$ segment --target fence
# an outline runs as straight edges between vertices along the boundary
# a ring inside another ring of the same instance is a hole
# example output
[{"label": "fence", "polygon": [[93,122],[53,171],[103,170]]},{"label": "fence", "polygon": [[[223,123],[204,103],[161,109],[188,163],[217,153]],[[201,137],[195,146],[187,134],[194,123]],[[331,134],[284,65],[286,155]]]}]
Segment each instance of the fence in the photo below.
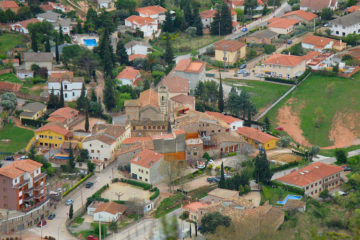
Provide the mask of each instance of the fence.
[{"label": "fence", "polygon": [[25,152],[28,152],[34,144],[35,144],[36,140],[35,136],[33,137],[32,138],[28,143],[25,149]]}]

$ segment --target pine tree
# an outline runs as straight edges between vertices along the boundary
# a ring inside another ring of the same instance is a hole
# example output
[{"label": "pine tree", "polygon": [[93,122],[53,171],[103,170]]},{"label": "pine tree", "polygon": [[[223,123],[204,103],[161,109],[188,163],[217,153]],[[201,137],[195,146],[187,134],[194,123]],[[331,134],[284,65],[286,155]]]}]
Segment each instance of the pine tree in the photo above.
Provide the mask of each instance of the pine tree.
[{"label": "pine tree", "polygon": [[85,83],[82,84],[81,94],[79,98],[77,100],[77,109],[80,111],[86,111],[84,110],[88,108],[88,99],[86,97],[86,90]]},{"label": "pine tree", "polygon": [[106,110],[110,111],[111,110],[115,107],[115,103],[116,101],[115,96],[114,85],[112,80],[110,79],[106,79],[105,83],[104,94],[104,104],[106,108]]},{"label": "pine tree", "polygon": [[62,26],[60,24],[59,26],[59,37],[60,43],[63,43],[64,42],[64,38]]},{"label": "pine tree", "polygon": [[45,52],[50,52],[51,50],[49,37],[47,36],[45,40]]},{"label": "pine tree", "polygon": [[199,9],[197,7],[194,11],[194,25],[196,28],[196,35],[198,36],[202,36],[203,34],[203,26],[201,18],[199,13]]},{"label": "pine tree", "polygon": [[150,81],[147,79],[145,79],[144,82],[143,90],[146,90],[150,88]]},{"label": "pine tree", "polygon": [[77,24],[77,32],[78,34],[82,34],[83,33],[82,24],[81,26],[81,21],[78,21]]},{"label": "pine tree", "polygon": [[49,99],[47,104],[47,108],[49,109],[53,109],[57,108],[58,99],[56,97],[54,93],[54,90],[53,87],[49,96]]},{"label": "pine tree", "polygon": [[192,13],[190,4],[190,0],[187,0],[185,4],[184,10],[184,14],[185,20],[188,26],[192,26],[194,21]]},{"label": "pine tree", "polygon": [[262,16],[266,16],[268,10],[267,3],[265,3],[262,11]]},{"label": "pine tree", "polygon": [[129,62],[129,57],[127,53],[123,42],[121,41],[120,40],[117,44],[116,53],[117,60],[121,66],[123,64],[127,65]]},{"label": "pine tree", "polygon": [[89,130],[89,118],[88,111],[86,111],[85,126],[85,131],[88,132]]},{"label": "pine tree", "polygon": [[221,20],[219,11],[217,11],[213,20],[210,26],[210,33],[213,35],[220,35],[221,25],[220,19]]},{"label": "pine tree", "polygon": [[32,49],[34,52],[38,52],[38,48],[37,39],[36,31],[33,31],[31,34],[31,43]]},{"label": "pine tree", "polygon": [[260,182],[265,184],[269,184],[271,180],[272,175],[273,175],[271,171],[269,162],[267,159],[266,153],[264,149],[261,149],[259,153],[255,158],[254,160],[255,162],[255,166],[253,174],[254,179],[255,177],[256,182]]},{"label": "pine tree", "polygon": [[73,204],[71,204],[69,211],[69,219],[72,219],[73,217]]},{"label": "pine tree", "polygon": [[75,166],[75,160],[72,147],[72,143],[70,141],[69,150],[69,168],[72,172],[74,170]]},{"label": "pine tree", "polygon": [[271,124],[269,119],[267,115],[264,120],[264,130],[267,132],[269,132],[271,128]]},{"label": "pine tree", "polygon": [[98,48],[96,50],[101,59],[102,64],[104,72],[105,78],[112,77],[112,72],[114,65],[114,61],[115,57],[110,42],[110,36],[109,29],[105,28]]},{"label": "pine tree", "polygon": [[173,64],[174,60],[174,56],[173,51],[170,40],[169,34],[167,32],[166,37],[166,47],[164,55],[164,59],[167,64],[169,65]]},{"label": "pine tree", "polygon": [[60,62],[59,50],[58,41],[58,34],[56,34],[55,43],[55,48],[56,62],[58,65]]},{"label": "pine tree", "polygon": [[218,183],[219,188],[223,188],[225,187],[225,183],[224,168],[223,163],[222,161],[221,168],[221,174],[219,184]]},{"label": "pine tree", "polygon": [[227,4],[222,4],[221,11],[220,26],[221,24],[220,30],[220,34],[223,35],[231,34],[233,29],[232,22],[231,12],[230,9]]},{"label": "pine tree", "polygon": [[94,88],[92,88],[90,101],[95,102],[97,101],[97,98],[96,93]]},{"label": "pine tree", "polygon": [[163,32],[167,32],[170,33],[174,31],[174,27],[173,22],[171,15],[169,11],[167,11],[165,15],[166,16],[165,19],[163,26]]},{"label": "pine tree", "polygon": [[59,106],[57,107],[61,108],[65,106],[64,99],[63,85],[62,81],[61,84],[60,95]]},{"label": "pine tree", "polygon": [[224,112],[224,104],[223,93],[223,89],[221,75],[220,76],[219,92],[218,99],[218,108],[220,113]]}]

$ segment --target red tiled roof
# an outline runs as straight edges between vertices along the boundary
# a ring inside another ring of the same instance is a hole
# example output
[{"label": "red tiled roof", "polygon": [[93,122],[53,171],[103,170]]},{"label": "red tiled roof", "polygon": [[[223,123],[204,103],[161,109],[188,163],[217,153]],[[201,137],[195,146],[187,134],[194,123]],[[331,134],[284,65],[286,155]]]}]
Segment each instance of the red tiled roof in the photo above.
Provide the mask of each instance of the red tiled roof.
[{"label": "red tiled roof", "polygon": [[140,93],[139,101],[142,107],[149,105],[158,106],[159,106],[158,101],[158,93],[152,89],[148,89]]},{"label": "red tiled roof", "polygon": [[189,80],[181,77],[175,76],[168,76],[164,78],[163,78],[161,82],[159,84],[167,87],[169,92],[172,93],[186,93],[186,95],[189,91]]},{"label": "red tiled roof", "polygon": [[79,114],[79,111],[75,109],[68,107],[64,107],[55,111],[49,115],[51,117],[69,119]]},{"label": "red tiled roof", "polygon": [[41,7],[40,8],[44,11],[47,12],[45,11],[50,11],[54,9],[50,4],[43,4],[39,6]]},{"label": "red tiled roof", "polygon": [[305,7],[315,11],[320,11],[324,8],[328,8],[332,3],[332,1],[336,2],[336,0],[301,0],[300,3],[300,7]]},{"label": "red tiled roof", "polygon": [[195,104],[195,97],[182,94],[175,96],[171,98],[171,100],[182,104],[187,104],[191,105]]},{"label": "red tiled roof", "polygon": [[212,116],[225,122],[228,124],[232,124],[233,122],[242,121],[243,121],[243,120],[230,116],[222,114],[218,112],[214,112],[206,111],[205,113],[210,116]]},{"label": "red tiled roof", "polygon": [[36,130],[36,132],[40,132],[50,130],[48,131],[52,131],[64,136],[68,136],[71,135],[71,132],[65,128],[60,126],[56,124],[51,124],[49,123]]},{"label": "red tiled roof", "polygon": [[140,71],[133,68],[134,67],[126,66],[126,68],[122,71],[120,72],[116,78],[119,79],[125,79],[134,80],[137,75],[140,74]]},{"label": "red tiled roof", "polygon": [[17,84],[9,82],[0,82],[0,89],[11,92],[17,92],[21,89],[22,85],[21,84]]},{"label": "red tiled roof", "polygon": [[243,6],[245,1],[246,0],[233,0],[231,1],[234,6],[239,7]]},{"label": "red tiled roof", "polygon": [[321,50],[333,40],[328,38],[317,36],[312,35],[308,35],[302,40],[302,44],[303,43],[307,44],[312,45],[316,48]]},{"label": "red tiled roof", "polygon": [[19,8],[18,4],[14,1],[0,1],[0,8],[4,10],[5,12],[8,9],[15,8]]},{"label": "red tiled roof", "polygon": [[133,54],[129,56],[129,61],[132,61],[139,58],[146,58],[146,55],[142,54]]},{"label": "red tiled roof", "polygon": [[279,18],[279,19],[272,20],[268,25],[267,27],[270,28],[280,28],[285,29],[290,27],[300,22],[299,20],[283,18]]},{"label": "red tiled roof", "polygon": [[310,21],[318,17],[317,15],[311,12],[307,12],[303,10],[298,10],[290,12],[289,12],[283,15],[283,17],[295,15],[301,18],[307,20],[305,21]]},{"label": "red tiled roof", "polygon": [[121,143],[124,144],[131,144],[144,142],[148,141],[152,141],[151,137],[129,137],[131,138],[127,138]]},{"label": "red tiled roof", "polygon": [[215,10],[205,10],[207,11],[200,12],[200,17],[203,19],[210,18],[214,18],[217,11]]},{"label": "red tiled roof", "polygon": [[286,66],[294,67],[298,65],[303,61],[304,61],[303,57],[290,55],[282,54],[274,54],[272,55],[263,62],[266,64],[270,64]]},{"label": "red tiled roof", "polygon": [[321,54],[319,53],[321,52],[315,51],[310,51],[305,55],[302,57],[306,60],[304,61],[308,61]]},{"label": "red tiled roof", "polygon": [[252,139],[263,144],[264,144],[270,141],[271,140],[278,140],[278,138],[263,132],[257,129],[249,127],[240,127],[242,128],[238,128],[237,133],[238,133],[242,136]]},{"label": "red tiled roof", "polygon": [[199,73],[205,68],[206,64],[205,62],[196,61],[192,61],[189,57],[189,59],[184,59],[178,62],[176,66],[175,67],[175,71],[180,71],[194,73]]},{"label": "red tiled roof", "polygon": [[137,23],[136,24],[144,26],[145,25],[152,25],[156,24],[156,21],[152,18],[148,17],[144,17],[133,15],[125,19],[125,21],[128,21],[132,23],[133,24]]},{"label": "red tiled roof", "polygon": [[43,166],[42,164],[35,161],[28,159],[24,159],[26,160],[16,161],[8,165],[1,168],[0,169],[0,175],[2,175],[13,179],[18,177],[25,173],[26,172],[33,173],[33,171]]},{"label": "red tiled roof", "polygon": [[150,6],[139,8],[136,9],[136,11],[140,14],[146,15],[149,16],[153,15],[167,12],[167,9],[164,8],[160,6],[156,5],[154,6]]},{"label": "red tiled roof", "polygon": [[182,208],[186,211],[193,212],[199,212],[199,209],[209,206],[210,205],[205,203],[199,202],[193,202],[191,203],[186,205]]},{"label": "red tiled roof", "polygon": [[296,185],[294,186],[304,187],[312,183],[320,180],[332,175],[343,171],[343,168],[339,166],[331,165],[320,162],[317,162],[284,176],[277,179],[276,180],[287,184]]},{"label": "red tiled roof", "polygon": [[164,157],[164,155],[153,151],[151,150],[145,149],[141,152],[131,160],[131,163],[134,164],[147,168],[149,168],[159,161]]},{"label": "red tiled roof", "polygon": [[36,18],[31,18],[33,19],[29,19],[22,21],[14,23],[14,24],[18,24],[25,28],[27,28],[28,25],[32,23],[34,23],[41,22]]},{"label": "red tiled roof", "polygon": [[1,61],[5,64],[12,62],[10,63],[18,63],[19,65],[19,59],[15,58],[13,59],[5,59]]},{"label": "red tiled roof", "polygon": [[353,6],[352,6],[346,9],[346,12],[349,13],[350,13],[360,10],[360,6],[359,5],[355,5]]},{"label": "red tiled roof", "polygon": [[105,202],[98,205],[98,206],[94,212],[95,213],[102,212],[106,212],[114,215],[119,213],[123,214],[126,210],[127,209],[125,205],[119,204],[115,202],[109,201],[110,202]]},{"label": "red tiled roof", "polygon": [[225,51],[224,50],[232,52],[235,51],[239,51],[242,47],[246,46],[246,44],[236,40],[227,40],[223,39],[215,43],[214,44],[216,48],[214,49],[219,50]]}]

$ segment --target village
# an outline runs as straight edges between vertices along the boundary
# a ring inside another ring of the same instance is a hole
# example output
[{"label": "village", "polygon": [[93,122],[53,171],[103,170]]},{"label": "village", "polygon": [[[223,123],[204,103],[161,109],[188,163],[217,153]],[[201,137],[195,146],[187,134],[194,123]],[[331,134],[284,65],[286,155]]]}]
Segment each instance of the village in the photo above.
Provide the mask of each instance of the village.
[{"label": "village", "polygon": [[159,0],[108,0],[86,1],[78,0],[33,2],[0,0],[0,183],[0,240],[59,239],[63,240],[138,239],[357,239],[360,228],[360,206],[357,199],[360,195],[360,132],[358,88],[360,84],[360,5],[357,1],[325,0],[273,0]]}]

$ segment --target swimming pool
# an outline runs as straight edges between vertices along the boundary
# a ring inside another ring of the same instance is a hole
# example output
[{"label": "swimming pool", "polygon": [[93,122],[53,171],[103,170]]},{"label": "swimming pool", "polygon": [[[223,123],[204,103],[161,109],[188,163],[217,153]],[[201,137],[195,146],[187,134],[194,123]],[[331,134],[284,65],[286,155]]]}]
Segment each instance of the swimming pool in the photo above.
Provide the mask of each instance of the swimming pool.
[{"label": "swimming pool", "polygon": [[302,196],[292,195],[287,195],[284,200],[280,201],[277,202],[277,204],[285,205],[288,199],[289,200],[299,200],[303,197]]},{"label": "swimming pool", "polygon": [[90,47],[94,47],[97,46],[97,42],[96,39],[83,39],[84,44],[89,47],[90,45]]}]

